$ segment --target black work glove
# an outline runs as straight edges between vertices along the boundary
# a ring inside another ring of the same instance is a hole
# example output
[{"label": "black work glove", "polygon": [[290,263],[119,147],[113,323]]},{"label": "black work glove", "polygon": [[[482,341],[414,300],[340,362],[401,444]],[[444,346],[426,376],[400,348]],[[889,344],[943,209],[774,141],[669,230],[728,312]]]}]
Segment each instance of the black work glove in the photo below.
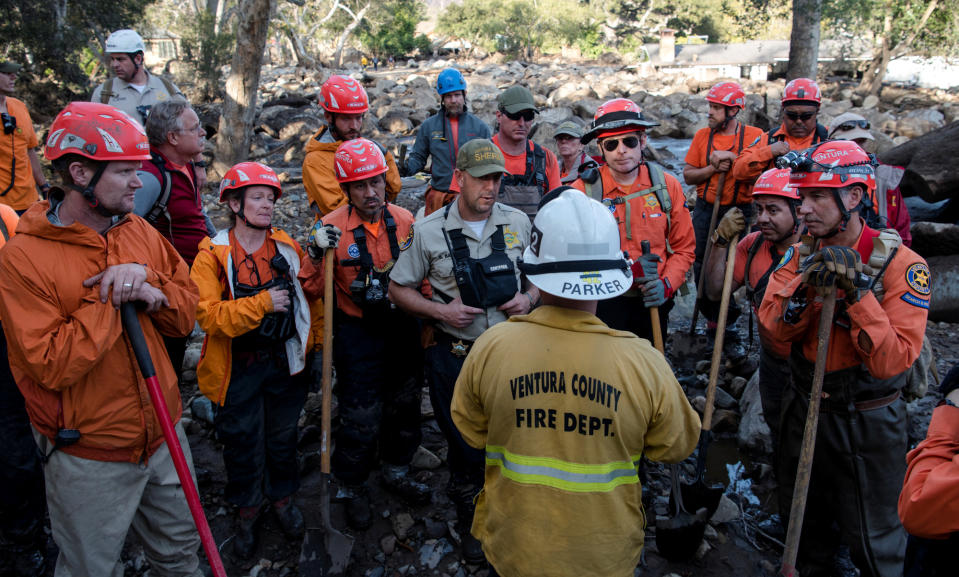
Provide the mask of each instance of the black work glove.
[{"label": "black work glove", "polygon": [[825,246],[813,257],[813,261],[821,260],[829,271],[835,273],[835,286],[845,292],[847,302],[858,302],[860,295],[860,288],[859,284],[863,267],[859,253],[853,247],[839,246]]}]

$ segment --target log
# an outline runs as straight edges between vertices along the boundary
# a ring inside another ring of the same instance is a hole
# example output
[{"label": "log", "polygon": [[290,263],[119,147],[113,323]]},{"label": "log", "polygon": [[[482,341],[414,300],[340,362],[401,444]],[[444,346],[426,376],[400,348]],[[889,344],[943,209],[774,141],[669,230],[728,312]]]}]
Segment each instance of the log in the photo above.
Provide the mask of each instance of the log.
[{"label": "log", "polygon": [[917,195],[927,202],[936,202],[951,197],[959,188],[959,171],[955,170],[956,160],[959,156],[959,120],[879,154],[880,159],[883,163],[905,167],[906,171],[900,186],[903,196]]}]

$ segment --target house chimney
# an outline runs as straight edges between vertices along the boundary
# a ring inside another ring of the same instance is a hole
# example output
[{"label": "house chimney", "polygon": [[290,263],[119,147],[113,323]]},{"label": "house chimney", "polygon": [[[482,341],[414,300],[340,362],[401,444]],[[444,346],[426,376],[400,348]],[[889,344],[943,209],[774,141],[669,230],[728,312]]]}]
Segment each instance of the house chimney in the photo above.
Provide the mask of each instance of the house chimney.
[{"label": "house chimney", "polygon": [[667,28],[663,28],[660,32],[659,53],[659,58],[660,64],[672,64],[675,59],[675,36],[676,30]]}]

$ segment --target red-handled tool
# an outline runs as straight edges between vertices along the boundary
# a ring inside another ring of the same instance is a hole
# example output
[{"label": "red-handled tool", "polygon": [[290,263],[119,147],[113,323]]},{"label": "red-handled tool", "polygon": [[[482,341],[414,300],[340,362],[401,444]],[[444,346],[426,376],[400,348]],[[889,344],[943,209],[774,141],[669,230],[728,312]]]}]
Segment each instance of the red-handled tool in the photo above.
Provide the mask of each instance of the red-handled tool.
[{"label": "red-handled tool", "polygon": [[177,473],[185,492],[189,508],[199,533],[204,550],[215,577],[226,577],[226,573],[210,528],[206,519],[194,481],[183,452],[157,378],[155,368],[140,325],[134,302],[127,302],[121,305],[121,318],[123,327],[133,349],[141,374],[146,382],[147,388]]}]

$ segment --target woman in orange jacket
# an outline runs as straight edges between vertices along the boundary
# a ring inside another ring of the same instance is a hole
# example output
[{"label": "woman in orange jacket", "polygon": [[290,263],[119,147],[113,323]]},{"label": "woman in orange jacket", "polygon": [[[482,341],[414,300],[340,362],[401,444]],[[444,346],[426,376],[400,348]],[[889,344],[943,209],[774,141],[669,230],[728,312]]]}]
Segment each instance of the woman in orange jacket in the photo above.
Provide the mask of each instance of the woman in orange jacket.
[{"label": "woman in orange jacket", "polygon": [[299,486],[296,450],[297,422],[309,388],[306,354],[310,338],[310,307],[296,277],[305,253],[285,232],[271,227],[274,205],[282,192],[277,176],[269,167],[253,162],[243,162],[228,170],[220,186],[220,202],[227,202],[235,221],[231,228],[203,241],[190,275],[200,289],[197,320],[207,334],[197,372],[200,391],[218,405],[215,426],[218,438],[224,445],[224,458],[227,474],[226,499],[238,507],[234,549],[238,556],[249,559],[256,550],[255,528],[265,498],[271,501],[281,527],[290,538],[303,535],[303,516],[290,498]]}]

